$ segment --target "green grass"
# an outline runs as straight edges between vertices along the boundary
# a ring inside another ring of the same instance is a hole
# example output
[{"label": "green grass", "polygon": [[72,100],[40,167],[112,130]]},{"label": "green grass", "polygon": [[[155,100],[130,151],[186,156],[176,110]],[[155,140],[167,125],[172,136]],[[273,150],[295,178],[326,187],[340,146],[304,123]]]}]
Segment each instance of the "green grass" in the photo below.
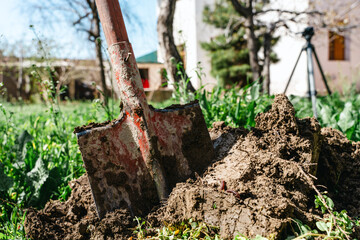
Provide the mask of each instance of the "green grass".
[{"label": "green grass", "polygon": [[208,127],[211,127],[213,122],[223,121],[228,125],[234,127],[244,127],[249,129],[255,126],[255,118],[258,113],[266,111],[271,105],[273,96],[263,95],[260,92],[260,85],[256,82],[242,88],[234,87],[228,89],[220,87],[214,87],[212,91],[209,92],[201,89],[195,93],[190,93],[184,94],[182,89],[187,87],[177,85],[172,99],[173,103],[185,103],[194,100],[198,100],[204,115],[205,121]]},{"label": "green grass", "polygon": [[[111,110],[102,108],[99,102],[66,102],[59,106],[55,104],[48,105],[38,104],[34,105],[2,103],[0,107],[0,176],[0,239],[24,238],[23,220],[25,214],[23,209],[29,207],[42,208],[49,199],[66,200],[71,191],[67,184],[71,180],[80,176],[85,172],[75,136],[72,132],[74,127],[86,124],[90,122],[101,122],[119,114],[118,102],[112,103],[115,107]],[[173,100],[165,102],[165,105],[198,99],[203,112],[207,126],[210,127],[214,121],[224,121],[229,125],[235,127],[241,126],[249,129],[255,126],[255,118],[258,113],[265,111],[270,107],[273,97],[259,94],[260,86],[255,83],[242,89],[234,88],[229,89],[215,88],[210,92],[200,91],[194,94],[183,94],[180,90],[175,91]],[[341,130],[350,139],[354,141],[360,141],[360,96],[353,91],[343,97],[336,93],[331,96],[319,97],[318,102],[319,120],[322,126],[329,126]],[[311,104],[307,98],[291,97],[291,100],[295,107],[298,117],[312,116]],[[176,230],[163,229],[161,234],[175,234]],[[164,107],[164,104],[156,104],[155,107]],[[187,223],[187,228],[192,229],[192,224]],[[200,232],[207,229],[203,225]],[[196,232],[201,224],[197,223]],[[185,232],[191,234],[197,233]]]},{"label": "green grass", "polygon": [[1,133],[0,140],[0,226],[0,239],[5,239],[17,237],[23,237],[22,221],[24,213],[22,209],[30,207],[42,208],[49,199],[58,199],[65,200],[69,195],[71,191],[67,183],[71,180],[80,176],[85,172],[75,134],[72,133],[75,127],[92,122],[99,122],[107,120],[107,116],[104,110],[95,103],[67,102],[59,108],[39,104],[33,105],[1,103],[0,107],[0,129]]}]

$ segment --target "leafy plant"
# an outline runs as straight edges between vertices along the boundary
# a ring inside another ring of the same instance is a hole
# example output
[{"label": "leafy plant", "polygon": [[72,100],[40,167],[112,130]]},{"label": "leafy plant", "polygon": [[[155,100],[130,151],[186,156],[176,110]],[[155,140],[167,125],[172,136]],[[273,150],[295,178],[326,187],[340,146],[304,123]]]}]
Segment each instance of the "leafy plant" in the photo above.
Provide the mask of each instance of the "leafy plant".
[{"label": "leafy plant", "polygon": [[259,235],[258,235],[254,238],[249,238],[244,235],[240,234],[238,235],[236,235],[234,239],[235,240],[268,240],[268,238],[263,237]]},{"label": "leafy plant", "polygon": [[[14,207],[9,217],[10,221],[6,221],[4,224],[0,225],[0,239],[26,239],[24,227],[22,223],[23,223],[25,219],[26,213],[16,207]],[[0,218],[6,217],[6,214],[3,210],[1,214],[0,212]]]},{"label": "leafy plant", "polygon": [[[0,217],[0,226],[8,226],[8,230],[12,224],[11,215],[16,207],[18,213],[24,208],[30,206],[38,208],[42,208],[49,199],[57,199],[66,200],[71,191],[68,185],[69,181],[80,176],[85,172],[80,152],[78,148],[76,136],[72,132],[75,127],[91,121],[102,121],[106,120],[106,115],[102,109],[96,109],[95,113],[91,103],[73,103],[62,106],[61,116],[66,124],[63,125],[64,129],[59,129],[54,122],[49,111],[47,106],[41,105],[28,105],[26,106],[3,103],[3,107],[7,112],[9,108],[13,113],[11,120],[7,127],[4,114],[0,115],[0,130],[3,134],[0,135],[0,201],[2,217]],[[20,237],[10,236],[8,231],[8,235],[7,239],[13,239]],[[22,218],[20,217],[17,224],[22,224]]]},{"label": "leafy plant", "polygon": [[185,72],[182,61],[178,63],[176,63],[177,73],[178,77],[179,75],[181,79],[181,81],[172,83],[174,88],[174,90],[172,96],[172,100],[177,103],[184,104],[188,103],[195,100],[195,94],[187,90],[187,86],[191,80],[184,74]]},{"label": "leafy plant", "polygon": [[[242,88],[234,86],[229,89],[223,87],[217,86],[214,87],[211,92],[206,91],[204,85],[194,93],[188,92],[186,86],[186,85],[190,80],[189,78],[185,80],[181,70],[182,66],[181,63],[177,65],[179,75],[180,73],[183,80],[174,85],[174,91],[172,100],[176,103],[184,104],[194,100],[198,100],[204,115],[205,121],[208,127],[211,127],[213,122],[220,121],[224,121],[228,126],[238,127],[240,126],[250,128],[255,126],[255,118],[258,113],[263,112],[269,108],[272,101],[272,97],[265,94],[261,94],[261,86],[257,81]],[[201,80],[201,71],[196,72]]]},{"label": "leafy plant", "polygon": [[[331,127],[339,130],[343,132],[349,140],[358,141],[360,140],[360,115],[358,110],[360,107],[360,95],[355,92],[355,87],[351,91],[342,96],[337,92],[336,92],[331,95],[320,97],[317,98],[317,108],[319,112],[318,120],[323,127]],[[290,99],[294,106],[296,110],[296,116],[300,118],[312,116],[311,103],[307,98],[304,98],[292,96]]]},{"label": "leafy plant", "polygon": [[217,234],[219,228],[210,226],[202,222],[193,221],[192,219],[187,220],[177,224],[169,224],[165,223],[164,227],[154,229],[145,222],[147,221],[142,221],[141,218],[135,218],[134,221],[137,221],[137,226],[134,232],[138,239],[160,239],[164,240],[177,239],[209,239],[207,240],[214,239],[218,240],[220,239]]},{"label": "leafy plant", "polygon": [[202,108],[206,123],[210,128],[214,121],[224,121],[227,125],[235,127],[244,126],[242,127],[250,128],[255,126],[255,118],[258,113],[263,112],[269,108],[272,100],[272,97],[260,94],[260,84],[256,82],[243,88],[238,88],[234,87],[230,89],[220,88],[222,87],[216,87],[210,92],[204,91],[197,95]]},{"label": "leafy plant", "polygon": [[[222,30],[220,34],[211,38],[209,42],[202,42],[201,47],[206,50],[210,58],[211,68],[211,74],[218,79],[218,85],[224,87],[227,85],[236,84],[244,86],[252,79],[252,73],[250,64],[249,49],[247,45],[246,21],[233,20],[243,18],[234,8],[230,0],[218,0],[214,2],[213,6],[205,6],[203,13],[203,21],[208,24]],[[264,42],[264,38],[261,34],[255,41],[256,51],[263,51],[260,47]],[[261,8],[265,6],[267,2],[263,1],[261,2],[257,2],[257,8]],[[271,53],[271,61],[274,62],[278,61],[275,53]],[[273,38],[270,45],[275,45],[279,38]],[[261,31],[261,27],[257,25],[257,31]],[[263,68],[263,64],[259,62],[261,70]]]},{"label": "leafy plant", "polygon": [[327,195],[322,194],[315,196],[315,207],[320,208],[324,216],[316,222],[316,229],[312,229],[307,225],[303,224],[300,220],[293,220],[297,229],[297,237],[289,237],[286,239],[312,239],[314,236],[317,239],[351,239],[351,235],[353,232],[355,226],[358,226],[359,222],[350,218],[347,214],[346,210],[342,210],[341,212],[334,211],[334,204],[332,200]]}]

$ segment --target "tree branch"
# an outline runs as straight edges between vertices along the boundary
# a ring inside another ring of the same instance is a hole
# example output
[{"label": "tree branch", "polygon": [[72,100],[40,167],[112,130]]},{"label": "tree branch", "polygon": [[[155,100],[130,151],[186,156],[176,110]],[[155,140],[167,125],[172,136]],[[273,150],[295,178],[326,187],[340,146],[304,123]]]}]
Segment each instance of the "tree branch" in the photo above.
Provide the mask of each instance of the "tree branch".
[{"label": "tree branch", "polygon": [[82,16],[78,16],[80,17],[75,21],[73,23],[74,26],[81,23],[82,20],[86,18],[90,15],[90,12],[86,13],[86,14]]},{"label": "tree branch", "polygon": [[231,2],[235,10],[242,15],[242,16],[247,17],[251,14],[252,9],[245,7],[237,0],[231,0]]},{"label": "tree branch", "polygon": [[325,15],[324,13],[316,10],[308,11],[301,11],[303,12],[287,10],[279,9],[265,9],[267,10],[262,10],[254,12],[254,15],[265,14],[265,13],[274,12],[281,13],[279,14],[285,13],[297,15],[301,15],[305,14],[312,15],[318,15],[322,16]]}]

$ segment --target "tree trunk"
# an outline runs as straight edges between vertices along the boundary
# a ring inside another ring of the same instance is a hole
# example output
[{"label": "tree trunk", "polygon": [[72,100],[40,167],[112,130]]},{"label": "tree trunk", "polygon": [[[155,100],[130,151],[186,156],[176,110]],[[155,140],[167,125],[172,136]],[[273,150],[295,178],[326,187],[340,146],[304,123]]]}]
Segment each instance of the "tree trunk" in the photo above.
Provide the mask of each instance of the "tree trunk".
[{"label": "tree trunk", "polygon": [[261,81],[260,76],[260,68],[257,54],[258,50],[256,44],[255,28],[254,27],[253,11],[252,2],[254,0],[249,0],[248,3],[248,9],[250,9],[250,13],[246,16],[246,20],[245,24],[246,26],[247,46],[249,50],[249,56],[250,64],[252,71],[252,75],[253,82],[257,80]]},{"label": "tree trunk", "polygon": [[92,18],[94,29],[90,32],[89,33],[93,39],[90,39],[94,41],[96,49],[96,52],[97,62],[100,69],[100,77],[103,91],[104,103],[107,108],[108,106],[108,100],[109,96],[106,83],[105,72],[104,68],[102,51],[101,47],[100,34],[100,20],[97,11],[96,5],[94,0],[90,1],[88,1],[88,4],[92,11]]},{"label": "tree trunk", "polygon": [[264,35],[264,60],[263,79],[263,86],[262,84],[263,92],[269,94],[270,94],[270,64],[271,58],[270,60],[271,46],[271,42],[272,36],[271,38],[271,33],[266,32]]},{"label": "tree trunk", "polygon": [[[174,41],[173,32],[173,22],[176,4],[176,0],[161,0],[157,26],[158,36],[159,41],[160,45],[160,49],[165,65],[167,71],[167,75],[170,81],[174,83],[179,82],[183,79],[176,73],[178,72],[176,64],[182,61],[181,57],[177,49]],[[195,90],[190,81],[187,85],[187,90],[194,92]],[[185,80],[188,78],[184,68],[181,68],[182,74],[185,78]]]},{"label": "tree trunk", "polygon": [[108,100],[109,96],[107,88],[105,74],[103,60],[101,45],[101,41],[99,40],[95,40],[96,50],[96,55],[98,63],[100,70],[100,76],[103,90],[104,98],[104,103],[107,107],[108,103]]},{"label": "tree trunk", "polygon": [[247,0],[246,5],[247,6],[245,6],[238,1],[240,0],[231,0],[231,2],[235,10],[246,19],[245,22],[247,42],[247,46],[249,50],[249,56],[250,64],[252,72],[252,77],[253,81],[260,80],[261,82],[260,75],[261,77],[260,67],[257,54],[258,50],[256,44],[256,40],[254,22],[253,4],[253,0]]}]

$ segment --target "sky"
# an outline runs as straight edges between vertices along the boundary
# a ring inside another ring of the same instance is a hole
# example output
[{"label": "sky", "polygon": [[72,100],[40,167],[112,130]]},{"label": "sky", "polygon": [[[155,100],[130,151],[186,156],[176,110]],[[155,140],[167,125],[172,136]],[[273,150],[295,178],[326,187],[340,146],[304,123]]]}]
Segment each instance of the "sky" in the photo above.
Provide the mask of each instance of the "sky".
[{"label": "sky", "polygon": [[[30,0],[0,0],[0,49],[9,46],[19,48],[24,45],[26,46],[31,45],[34,39],[38,38],[46,43],[53,46],[52,55],[61,58],[68,58],[87,59],[95,57],[95,51],[93,45],[87,39],[85,34],[77,32],[72,26],[71,22],[65,19],[56,21],[50,25],[44,23],[41,18],[40,14],[35,14],[29,5]],[[136,57],[139,57],[157,49],[156,16],[156,8],[157,0],[120,0],[120,2],[127,1],[128,9],[121,8],[123,12],[127,11],[131,11],[136,18],[134,22],[139,22],[139,24],[134,24],[125,19],[125,21],[130,41],[132,44]],[[33,24],[33,28],[28,27]]]}]

